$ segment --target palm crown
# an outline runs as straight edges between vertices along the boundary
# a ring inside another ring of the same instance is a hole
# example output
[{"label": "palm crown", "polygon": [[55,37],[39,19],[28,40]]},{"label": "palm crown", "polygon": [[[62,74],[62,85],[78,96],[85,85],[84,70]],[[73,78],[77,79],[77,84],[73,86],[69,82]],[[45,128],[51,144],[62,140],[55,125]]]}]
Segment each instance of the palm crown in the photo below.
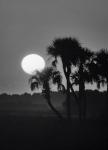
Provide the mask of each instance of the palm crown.
[{"label": "palm crown", "polygon": [[49,106],[56,115],[60,118],[62,118],[62,116],[56,109],[52,104],[51,101],[50,93],[51,87],[52,82],[53,84],[57,84],[58,85],[58,89],[60,90],[64,90],[64,86],[62,84],[62,79],[59,71],[58,71],[51,67],[47,68],[46,68],[41,72],[37,72],[35,76],[32,76],[29,80],[30,86],[31,84],[31,90],[35,90],[36,88],[39,89],[39,87],[42,91],[43,95],[47,101],[47,102]]},{"label": "palm crown", "polygon": [[51,67],[47,68],[46,68],[41,72],[37,72],[36,75],[32,76],[29,80],[29,82],[31,86],[31,90],[35,90],[35,88],[39,88],[37,89],[41,88],[43,92],[46,88],[48,91],[49,91],[51,87],[50,86],[51,84],[55,84],[57,85],[59,90],[63,87],[62,82],[62,77],[60,73],[60,72]]}]

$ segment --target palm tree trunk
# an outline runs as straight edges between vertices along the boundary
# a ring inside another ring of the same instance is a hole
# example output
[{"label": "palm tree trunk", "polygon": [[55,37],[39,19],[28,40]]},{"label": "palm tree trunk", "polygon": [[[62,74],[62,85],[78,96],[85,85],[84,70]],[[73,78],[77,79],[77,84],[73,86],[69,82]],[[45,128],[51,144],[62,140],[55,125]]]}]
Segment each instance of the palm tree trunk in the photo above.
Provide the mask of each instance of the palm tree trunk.
[{"label": "palm tree trunk", "polygon": [[[67,112],[67,119],[70,120],[71,120],[71,108],[70,95],[70,77],[69,79],[71,71],[70,66],[65,66],[64,62],[62,59],[63,65],[63,69],[66,79],[67,85],[66,94],[66,98]],[[66,72],[66,70],[67,70],[67,71]]]},{"label": "palm tree trunk", "polygon": [[45,97],[48,104],[52,111],[56,114],[59,119],[63,119],[63,117],[60,112],[56,110],[56,108],[52,105],[50,95],[48,94],[47,93],[46,97]]},{"label": "palm tree trunk", "polygon": [[80,119],[81,120],[86,117],[86,105],[85,92],[85,87],[83,77],[83,65],[81,62],[79,70],[80,77],[79,84],[79,98],[80,112],[80,117],[79,115]]},{"label": "palm tree trunk", "polygon": [[80,109],[79,107],[80,111],[79,109],[80,113],[79,115],[81,116],[79,116],[80,120],[82,120],[83,114],[83,97],[84,99],[83,94],[83,85],[82,81],[80,81],[79,86],[79,105]]},{"label": "palm tree trunk", "polygon": [[[76,94],[72,86],[71,85],[71,90],[76,101],[78,108],[78,116],[80,117],[80,106],[79,99]],[[80,119],[81,118],[79,118],[79,119]]]},{"label": "palm tree trunk", "polygon": [[50,100],[51,99],[47,99],[48,104],[52,110],[58,117],[59,119],[63,119],[63,115],[62,117],[61,113],[58,112],[52,104]]},{"label": "palm tree trunk", "polygon": [[66,76],[67,82],[67,88],[66,93],[66,97],[67,111],[67,117],[69,121],[71,118],[71,108],[70,95],[70,85],[69,76]]},{"label": "palm tree trunk", "polygon": [[83,105],[82,108],[83,106],[82,113],[83,119],[86,119],[86,115],[87,103],[85,93],[85,86],[83,81],[83,85],[82,96],[82,101]]},{"label": "palm tree trunk", "polygon": [[49,106],[53,112],[57,115],[59,119],[63,119],[63,117],[60,112],[59,113],[53,105],[52,106],[50,94],[49,82],[47,81],[45,81],[43,87],[44,87],[43,94],[44,92],[44,96]]}]

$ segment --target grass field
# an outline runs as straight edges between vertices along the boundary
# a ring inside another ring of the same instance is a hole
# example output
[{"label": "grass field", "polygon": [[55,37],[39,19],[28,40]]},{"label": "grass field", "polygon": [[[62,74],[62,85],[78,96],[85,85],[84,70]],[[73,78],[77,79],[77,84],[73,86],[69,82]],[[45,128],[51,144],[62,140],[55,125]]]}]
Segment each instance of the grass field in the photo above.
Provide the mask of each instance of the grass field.
[{"label": "grass field", "polygon": [[106,121],[98,120],[88,120],[80,122],[79,121],[74,119],[70,122],[63,120],[61,121],[54,117],[47,117],[21,116],[6,116],[6,115],[0,117],[0,149],[12,149],[16,150],[16,149],[20,150],[29,149],[39,149],[39,148],[43,149],[50,148],[50,149],[55,148],[64,149],[62,148],[68,149],[66,148],[79,149],[95,149],[99,148],[104,149],[102,150],[107,149],[108,135],[108,124]]},{"label": "grass field", "polygon": [[[42,99],[36,98],[38,99],[33,99],[29,100],[25,99],[21,100],[12,99],[8,100],[4,99],[0,99],[0,149],[3,150],[8,149],[19,150],[30,149],[28,150],[36,149],[34,150],[41,149],[53,149],[53,148],[57,149],[61,149],[65,148],[66,150],[70,148],[73,149],[95,149],[95,150],[100,148],[103,150],[108,148],[107,144],[108,142],[108,124],[107,119],[103,119],[102,117],[89,117],[84,121],[80,122],[77,117],[72,117],[71,121],[64,120],[60,120],[53,114],[43,98]],[[105,104],[104,100],[101,99],[100,95],[98,99],[94,99],[89,96],[89,98],[87,104],[88,104],[87,108],[88,114],[93,114],[90,116],[94,116],[94,114],[102,114],[103,111],[104,113]],[[62,102],[64,101],[63,97],[61,97],[53,95],[52,97],[52,101],[57,108],[60,109],[61,112],[65,113]],[[78,111],[75,103],[73,99],[72,106],[72,112],[73,114]]]}]

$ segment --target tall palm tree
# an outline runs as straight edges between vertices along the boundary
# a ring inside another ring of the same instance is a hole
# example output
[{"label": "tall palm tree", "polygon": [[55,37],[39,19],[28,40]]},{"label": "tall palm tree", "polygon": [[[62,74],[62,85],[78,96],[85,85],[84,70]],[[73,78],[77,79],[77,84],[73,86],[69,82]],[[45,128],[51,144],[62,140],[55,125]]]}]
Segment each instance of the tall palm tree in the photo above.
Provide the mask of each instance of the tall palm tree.
[{"label": "tall palm tree", "polygon": [[[87,48],[83,48],[77,39],[73,38],[58,38],[53,41],[52,45],[48,47],[48,54],[52,55],[55,58],[53,62],[53,65],[56,66],[58,56],[59,58],[60,56],[63,66],[63,70],[66,78],[67,84],[67,95],[66,99],[67,103],[67,114],[70,119],[70,90],[72,91],[75,98],[77,102],[79,109],[80,118],[81,120],[81,116],[85,116],[86,108],[85,90],[85,82],[91,82],[93,81],[92,77],[93,77],[90,73],[89,66],[92,62],[93,56],[94,58],[94,53],[92,52]],[[79,86],[79,98],[75,93],[73,87],[74,84],[78,84]],[[78,68],[77,71],[78,72],[72,73],[73,69],[76,66]]]},{"label": "tall palm tree", "polygon": [[97,55],[96,60],[97,68],[98,72],[97,73],[99,77],[99,79],[97,83],[98,87],[99,89],[101,84],[103,86],[106,85],[107,86],[106,101],[106,111],[107,109],[106,117],[108,117],[108,67],[107,69],[108,63],[108,50],[106,49],[101,49],[100,51],[96,53],[96,57]]},{"label": "tall palm tree", "polygon": [[67,85],[66,94],[67,111],[67,116],[69,120],[71,117],[71,113],[70,96],[70,88],[76,97],[73,87],[71,85],[70,78],[72,66],[77,64],[77,59],[79,54],[80,44],[76,38],[72,38],[70,37],[68,38],[58,38],[53,41],[51,45],[47,48],[48,54],[51,54],[49,55],[53,56],[54,60],[52,63],[55,67],[57,63],[57,61],[58,63],[57,58],[60,57],[62,62],[64,74],[66,78]]},{"label": "tall palm tree", "polygon": [[29,80],[29,81],[31,88],[32,91],[36,89],[37,87],[37,89],[41,89],[44,97],[45,97],[46,100],[48,104],[51,109],[60,119],[63,118],[60,112],[59,113],[56,109],[52,104],[51,99],[50,92],[51,86],[50,88],[51,81],[53,84],[57,84],[58,85],[58,89],[61,90],[61,88],[63,88],[61,76],[59,71],[54,70],[53,68],[49,67],[50,68],[46,68],[41,72],[37,72],[36,75],[32,76]]},{"label": "tall palm tree", "polygon": [[77,60],[77,71],[74,72],[71,76],[72,79],[74,84],[79,85],[79,106],[80,120],[82,117],[85,118],[86,112],[86,104],[85,89],[85,85],[86,81],[87,83],[91,82],[92,84],[93,80],[93,75],[92,75],[90,70],[89,67],[92,62],[94,55],[93,51],[92,53],[88,48],[80,48],[80,52]]},{"label": "tall palm tree", "polygon": [[[98,90],[100,87],[105,85],[106,83],[107,87],[107,96],[106,94],[107,102],[106,108],[108,111],[108,70],[106,66],[108,65],[108,53],[107,49],[102,49],[98,52],[94,53],[92,58],[90,62],[91,63],[87,63],[88,72],[85,72],[84,79],[85,77],[86,82],[94,83],[94,81],[97,85]],[[107,114],[108,116],[108,113]]]}]

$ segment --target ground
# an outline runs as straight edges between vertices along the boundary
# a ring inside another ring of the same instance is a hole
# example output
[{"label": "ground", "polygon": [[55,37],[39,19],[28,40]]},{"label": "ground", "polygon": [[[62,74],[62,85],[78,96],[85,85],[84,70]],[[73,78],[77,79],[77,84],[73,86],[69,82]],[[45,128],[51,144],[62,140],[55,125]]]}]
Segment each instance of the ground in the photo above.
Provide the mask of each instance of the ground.
[{"label": "ground", "polygon": [[101,148],[102,150],[106,150],[107,148],[108,125],[107,121],[99,120],[88,120],[80,122],[79,120],[72,119],[70,122],[66,120],[60,120],[55,117],[45,117],[25,116],[10,116],[6,115],[4,116],[0,116],[0,145],[1,149],[10,149],[19,150],[30,149],[28,150],[37,149],[48,149],[57,148],[61,149],[66,148],[66,149],[71,147],[73,149],[97,149]]},{"label": "ground", "polygon": [[[50,150],[55,149],[61,149],[65,148],[67,150],[71,148],[72,150],[77,149],[89,150],[98,149],[106,150],[108,147],[107,142],[108,144],[108,124],[106,116],[106,103],[103,93],[88,93],[87,103],[87,117],[85,121],[79,121],[78,116],[76,117],[74,116],[78,114],[77,110],[77,106],[73,98],[72,100],[72,112],[73,116],[71,121],[63,120],[59,120],[54,114],[48,106],[45,100],[40,95],[32,96],[26,94],[22,96],[14,95],[16,96],[8,96],[4,95],[0,96],[0,150],[23,150],[50,149]],[[60,95],[54,94],[52,97],[52,101],[55,107],[59,110],[64,114],[65,105],[62,104],[65,99],[64,95]]]}]

